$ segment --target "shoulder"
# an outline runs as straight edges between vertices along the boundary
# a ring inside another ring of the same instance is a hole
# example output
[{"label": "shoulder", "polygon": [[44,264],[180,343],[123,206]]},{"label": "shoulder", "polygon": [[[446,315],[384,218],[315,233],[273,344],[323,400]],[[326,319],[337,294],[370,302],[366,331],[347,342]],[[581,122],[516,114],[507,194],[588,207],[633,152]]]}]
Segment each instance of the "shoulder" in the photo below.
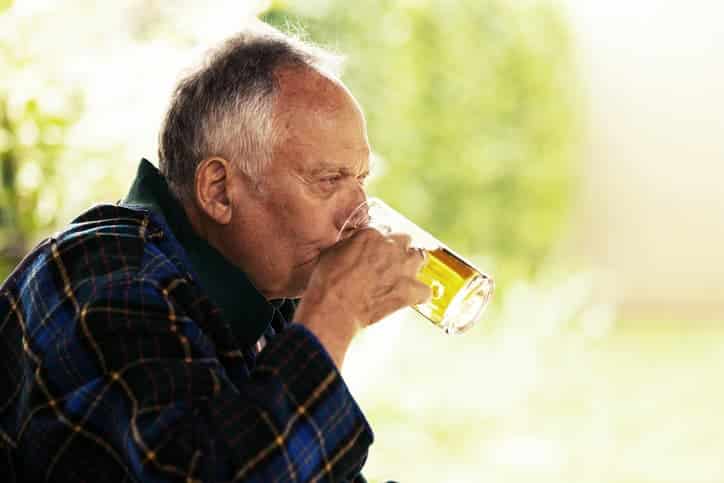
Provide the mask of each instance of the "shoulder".
[{"label": "shoulder", "polygon": [[84,260],[88,255],[103,257],[98,261],[106,265],[106,270],[113,270],[115,263],[122,261],[127,265],[134,266],[138,264],[146,243],[163,236],[163,228],[151,225],[150,213],[147,211],[112,205],[98,205],[81,214],[64,230],[54,235],[51,240],[66,260]]},{"label": "shoulder", "polygon": [[152,258],[172,258],[180,249],[180,245],[167,243],[171,232],[161,218],[146,210],[115,205],[99,205],[90,209],[72,221],[66,229],[51,238],[51,256],[65,265],[71,279],[83,278],[89,275],[96,276],[107,276],[116,273],[138,272]]},{"label": "shoulder", "polygon": [[155,277],[175,277],[185,273],[183,250],[173,236],[162,218],[147,210],[117,205],[98,205],[86,211],[71,222],[65,229],[42,241],[20,264],[9,278],[5,288],[12,287],[21,292],[25,286],[32,285],[40,295],[47,290],[61,289],[65,286],[80,296],[89,290],[93,293],[98,288],[116,280],[129,280],[137,277],[139,273],[152,271]]}]

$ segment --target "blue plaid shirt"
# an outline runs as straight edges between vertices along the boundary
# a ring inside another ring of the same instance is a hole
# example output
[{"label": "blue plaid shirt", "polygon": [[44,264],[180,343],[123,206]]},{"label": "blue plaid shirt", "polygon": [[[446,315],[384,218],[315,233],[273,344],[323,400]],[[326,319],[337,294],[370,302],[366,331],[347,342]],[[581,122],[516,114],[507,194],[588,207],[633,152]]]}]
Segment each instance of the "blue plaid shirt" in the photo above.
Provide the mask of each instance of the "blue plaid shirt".
[{"label": "blue plaid shirt", "polygon": [[10,481],[256,481],[365,481],[360,473],[372,440],[372,431],[326,351],[312,333],[292,321],[294,301],[266,302],[243,274],[190,232],[182,211],[167,195],[162,178],[149,162],[143,160],[132,193],[123,205],[96,206],[74,220],[66,230],[40,243],[0,287],[0,474],[5,473]]}]

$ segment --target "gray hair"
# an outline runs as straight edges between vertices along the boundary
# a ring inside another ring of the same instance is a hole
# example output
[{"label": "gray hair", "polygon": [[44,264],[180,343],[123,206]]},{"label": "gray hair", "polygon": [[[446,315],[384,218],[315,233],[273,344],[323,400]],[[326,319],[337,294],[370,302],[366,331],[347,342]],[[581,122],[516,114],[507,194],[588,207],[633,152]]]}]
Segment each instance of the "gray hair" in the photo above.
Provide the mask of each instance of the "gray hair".
[{"label": "gray hair", "polygon": [[203,63],[180,79],[174,91],[159,134],[159,167],[174,194],[180,199],[192,199],[196,168],[202,160],[212,156],[220,156],[230,161],[259,185],[264,170],[271,160],[278,139],[273,122],[274,101],[278,90],[275,73],[281,67],[307,67],[336,77],[341,65],[341,57],[272,28],[265,24],[261,24],[235,35],[210,52]]}]

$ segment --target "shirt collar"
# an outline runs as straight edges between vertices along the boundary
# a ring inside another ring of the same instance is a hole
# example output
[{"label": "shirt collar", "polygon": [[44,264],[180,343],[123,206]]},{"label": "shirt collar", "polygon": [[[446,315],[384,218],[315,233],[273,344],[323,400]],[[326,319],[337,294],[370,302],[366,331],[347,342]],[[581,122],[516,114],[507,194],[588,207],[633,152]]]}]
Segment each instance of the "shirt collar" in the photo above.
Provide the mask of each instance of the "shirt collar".
[{"label": "shirt collar", "polygon": [[195,277],[210,299],[214,303],[221,309],[222,317],[232,324],[234,333],[242,344],[247,345],[255,343],[263,333],[273,318],[275,306],[284,301],[271,303],[256,289],[244,272],[230,262],[205,240],[195,233],[182,206],[171,193],[164,177],[148,160],[142,159],[138,168],[136,177],[127,195],[122,204],[146,209],[163,217],[173,234],[185,251]]}]

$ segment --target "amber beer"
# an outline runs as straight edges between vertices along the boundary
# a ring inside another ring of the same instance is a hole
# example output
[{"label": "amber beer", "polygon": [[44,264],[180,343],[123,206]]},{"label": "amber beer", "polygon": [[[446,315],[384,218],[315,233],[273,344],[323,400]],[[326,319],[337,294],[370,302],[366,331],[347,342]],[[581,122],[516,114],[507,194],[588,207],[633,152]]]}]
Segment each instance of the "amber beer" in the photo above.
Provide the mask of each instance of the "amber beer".
[{"label": "amber beer", "polygon": [[427,303],[414,306],[416,310],[436,325],[440,327],[448,334],[459,333],[471,327],[486,305],[493,291],[493,281],[486,275],[477,270],[470,264],[447,248],[440,247],[433,250],[427,250],[427,260],[418,274],[418,279],[430,287],[432,291],[431,299]]},{"label": "amber beer", "polygon": [[340,236],[350,228],[372,227],[386,235],[393,233],[403,233],[411,236],[411,247],[424,249],[426,260],[417,275],[418,279],[430,287],[432,292],[431,300],[412,308],[449,334],[460,333],[471,327],[487,305],[494,288],[493,280],[469,263],[431,235],[377,198],[370,198],[356,209],[344,224]]}]

